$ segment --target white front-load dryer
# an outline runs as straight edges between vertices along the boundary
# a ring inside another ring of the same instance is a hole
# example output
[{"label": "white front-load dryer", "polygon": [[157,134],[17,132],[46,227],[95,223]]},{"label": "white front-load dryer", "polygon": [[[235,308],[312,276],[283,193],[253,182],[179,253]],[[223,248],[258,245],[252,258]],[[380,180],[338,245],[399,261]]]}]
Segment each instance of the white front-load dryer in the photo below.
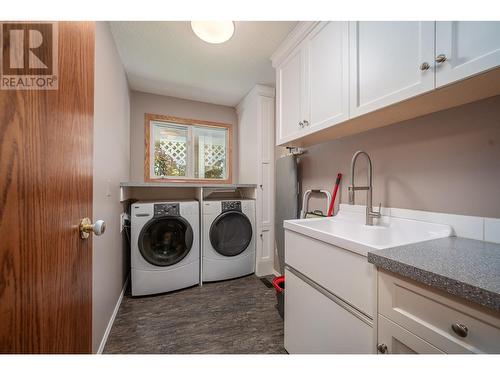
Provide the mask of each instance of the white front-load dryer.
[{"label": "white front-load dryer", "polygon": [[198,284],[199,280],[200,249],[199,244],[199,201],[176,201],[174,202],[137,202],[132,204],[131,215],[131,288],[133,296],[162,293],[184,288]]},{"label": "white front-load dryer", "polygon": [[255,201],[250,199],[240,199],[236,200],[218,200],[204,201],[203,210],[203,248],[202,281],[214,281],[230,279],[254,273],[256,248],[255,241]]}]

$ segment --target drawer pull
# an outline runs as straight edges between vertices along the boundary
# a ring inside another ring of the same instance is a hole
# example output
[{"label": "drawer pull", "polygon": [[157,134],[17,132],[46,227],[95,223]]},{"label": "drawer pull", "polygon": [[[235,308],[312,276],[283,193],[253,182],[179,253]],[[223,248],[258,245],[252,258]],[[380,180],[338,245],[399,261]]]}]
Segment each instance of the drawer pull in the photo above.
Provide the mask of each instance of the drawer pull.
[{"label": "drawer pull", "polygon": [[440,64],[441,63],[445,62],[447,59],[446,55],[444,54],[438,54],[440,55],[436,56],[435,61],[436,62]]},{"label": "drawer pull", "polygon": [[378,344],[377,347],[378,352],[382,354],[386,354],[387,352],[387,345],[385,344]]},{"label": "drawer pull", "polygon": [[456,323],[452,324],[452,330],[459,336],[463,338],[467,337],[468,333],[468,327],[463,324],[459,323]]}]

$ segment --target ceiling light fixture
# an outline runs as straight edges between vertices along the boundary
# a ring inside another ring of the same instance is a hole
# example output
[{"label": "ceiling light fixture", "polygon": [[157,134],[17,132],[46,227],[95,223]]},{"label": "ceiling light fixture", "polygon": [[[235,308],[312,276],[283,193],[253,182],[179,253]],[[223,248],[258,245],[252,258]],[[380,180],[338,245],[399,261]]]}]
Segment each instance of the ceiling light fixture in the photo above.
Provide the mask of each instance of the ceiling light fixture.
[{"label": "ceiling light fixture", "polygon": [[227,41],[233,36],[235,27],[234,22],[230,21],[191,21],[191,27],[194,33],[201,39],[206,42],[213,44],[219,44],[223,43]]}]

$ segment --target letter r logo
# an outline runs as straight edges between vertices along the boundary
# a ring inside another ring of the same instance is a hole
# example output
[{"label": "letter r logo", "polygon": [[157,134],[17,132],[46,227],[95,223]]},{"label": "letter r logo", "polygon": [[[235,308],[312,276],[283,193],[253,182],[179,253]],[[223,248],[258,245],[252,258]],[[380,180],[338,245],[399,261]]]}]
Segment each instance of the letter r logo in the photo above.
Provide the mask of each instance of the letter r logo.
[{"label": "letter r logo", "polygon": [[53,35],[51,23],[4,23],[2,26],[2,75],[53,75]]}]

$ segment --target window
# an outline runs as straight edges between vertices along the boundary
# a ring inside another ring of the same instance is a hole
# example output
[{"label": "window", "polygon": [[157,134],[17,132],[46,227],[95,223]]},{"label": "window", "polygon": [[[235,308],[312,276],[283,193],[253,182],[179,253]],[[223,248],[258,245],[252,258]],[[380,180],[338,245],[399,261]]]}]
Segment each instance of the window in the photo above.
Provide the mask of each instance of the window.
[{"label": "window", "polygon": [[168,116],[145,114],[145,180],[160,180],[185,182],[186,181],[205,181],[225,183],[231,183],[231,141],[232,137],[230,125],[205,121],[184,119]]}]

